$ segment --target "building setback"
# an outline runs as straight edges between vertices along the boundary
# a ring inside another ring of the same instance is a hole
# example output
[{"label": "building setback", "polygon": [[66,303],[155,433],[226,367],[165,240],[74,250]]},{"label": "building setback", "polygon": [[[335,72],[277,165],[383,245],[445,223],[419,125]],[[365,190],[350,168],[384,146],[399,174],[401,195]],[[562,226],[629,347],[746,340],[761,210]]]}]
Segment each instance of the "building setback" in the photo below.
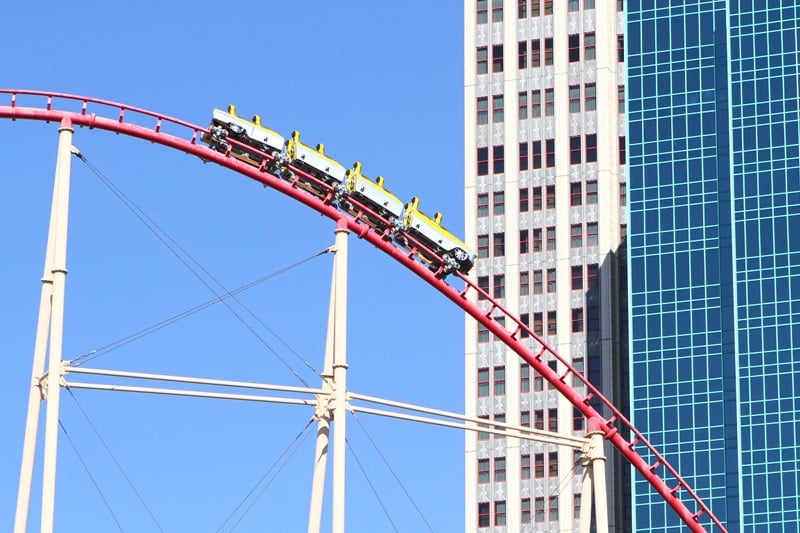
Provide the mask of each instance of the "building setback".
[{"label": "building setback", "polygon": [[[471,275],[484,290],[527,323],[576,368],[583,372],[617,407],[627,410],[627,321],[625,273],[626,201],[625,154],[624,14],[621,0],[465,0],[465,177],[466,237],[479,254]],[[485,433],[466,433],[466,531],[577,531],[579,513],[592,510],[580,497],[581,466],[576,464],[577,450]],[[586,421],[522,361],[468,317],[466,324],[466,409],[467,415],[581,436],[586,432]],[[626,490],[629,469],[611,449],[606,450],[610,524],[613,531],[630,531],[630,500]]]},{"label": "building setback", "polygon": [[[800,231],[800,157],[798,150],[798,34],[800,11],[795,0],[658,2],[641,0],[629,2],[628,67],[630,150],[630,238],[631,394],[634,423],[668,458],[731,531],[795,531],[800,520]],[[684,531],[674,516],[642,481],[634,481],[636,531]]]}]

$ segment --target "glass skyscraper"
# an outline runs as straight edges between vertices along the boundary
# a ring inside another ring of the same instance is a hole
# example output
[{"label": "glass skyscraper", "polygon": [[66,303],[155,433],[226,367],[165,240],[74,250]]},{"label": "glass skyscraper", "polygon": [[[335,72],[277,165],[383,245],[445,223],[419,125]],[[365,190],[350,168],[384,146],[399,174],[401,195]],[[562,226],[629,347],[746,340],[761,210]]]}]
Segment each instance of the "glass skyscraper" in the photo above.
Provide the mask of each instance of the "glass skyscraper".
[{"label": "glass skyscraper", "polygon": [[[730,531],[796,531],[800,520],[800,239],[800,171],[798,97],[800,9],[793,0],[630,0],[627,5],[627,41],[629,230],[630,366],[632,421],[671,462]],[[684,527],[644,480],[633,475],[634,529],[640,531],[684,531]]]}]

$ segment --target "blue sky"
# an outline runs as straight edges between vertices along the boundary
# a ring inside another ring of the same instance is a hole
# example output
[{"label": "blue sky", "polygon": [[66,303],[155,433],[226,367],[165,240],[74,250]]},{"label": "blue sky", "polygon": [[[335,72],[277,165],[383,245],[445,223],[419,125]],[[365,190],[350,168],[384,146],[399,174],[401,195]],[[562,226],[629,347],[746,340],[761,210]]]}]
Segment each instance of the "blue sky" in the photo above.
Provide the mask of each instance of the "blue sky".
[{"label": "blue sky", "polygon": [[[359,159],[368,176],[385,175],[387,186],[403,200],[419,195],[424,212],[443,211],[445,225],[459,236],[463,234],[463,141],[462,2],[295,1],[228,5],[217,2],[125,2],[114,5],[85,2],[17,2],[7,8],[0,86],[87,95],[153,110],[198,124],[207,124],[212,108],[234,103],[243,115],[260,113],[264,124],[286,135],[298,128],[308,144],[325,143],[327,153],[347,166]],[[61,421],[124,531],[158,531],[157,525],[113,461],[119,462],[164,531],[215,531],[302,430],[312,414],[309,408],[77,390],[62,396]],[[73,142],[99,170],[229,289],[272,273],[332,245],[333,223],[297,203],[236,174],[163,147],[101,131],[77,130]],[[73,159],[64,354],[68,359],[115,341],[201,303],[213,296],[81,162]],[[289,348],[251,318],[257,338],[220,304],[96,359],[86,366],[299,385],[273,350],[314,387],[320,380],[303,363],[321,369],[332,257],[324,255],[241,294],[240,298]],[[455,411],[463,410],[463,314],[426,284],[362,241],[350,239],[349,387],[353,391]],[[0,423],[0,529],[9,530],[13,519],[57,142],[57,125],[5,120],[0,121],[0,227],[2,303],[0,350],[5,366]],[[457,431],[360,415],[348,423],[348,531],[457,531],[463,529],[463,435]],[[306,439],[270,484],[241,521],[235,531],[303,531],[306,527],[313,435]],[[59,531],[114,531],[118,527],[63,433],[59,437],[56,526]],[[41,464],[37,461],[30,527],[38,530]]]}]

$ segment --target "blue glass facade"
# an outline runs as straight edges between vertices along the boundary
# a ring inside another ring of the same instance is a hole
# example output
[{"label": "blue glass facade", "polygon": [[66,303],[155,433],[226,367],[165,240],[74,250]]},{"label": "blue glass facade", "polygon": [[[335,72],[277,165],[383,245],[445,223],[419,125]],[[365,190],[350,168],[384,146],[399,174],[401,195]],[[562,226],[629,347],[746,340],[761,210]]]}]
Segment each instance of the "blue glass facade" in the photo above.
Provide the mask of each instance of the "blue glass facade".
[{"label": "blue glass facade", "polygon": [[[665,455],[730,531],[796,531],[800,520],[800,218],[800,155],[798,151],[798,81],[800,9],[794,0],[631,0],[628,4],[629,235],[631,338],[631,390],[632,420]],[[634,476],[634,522],[637,531],[684,531],[683,527],[641,477]]]}]

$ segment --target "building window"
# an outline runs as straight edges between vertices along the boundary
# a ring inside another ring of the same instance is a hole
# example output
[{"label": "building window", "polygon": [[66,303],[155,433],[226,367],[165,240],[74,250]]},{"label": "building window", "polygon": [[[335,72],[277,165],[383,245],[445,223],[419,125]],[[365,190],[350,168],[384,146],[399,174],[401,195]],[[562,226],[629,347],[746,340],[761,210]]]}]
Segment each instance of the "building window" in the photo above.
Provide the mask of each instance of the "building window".
[{"label": "building window", "polygon": [[597,162],[597,156],[598,152],[597,147],[597,134],[587,134],[586,137],[586,163]]},{"label": "building window", "polygon": [[519,191],[519,212],[528,212],[529,206],[529,190],[526,188],[520,188]]},{"label": "building window", "polygon": [[554,116],[554,89],[550,88],[545,90],[545,116]]},{"label": "building window", "polygon": [[617,0],[617,11],[620,12],[624,11],[624,4],[625,0]]},{"label": "building window", "polygon": [[531,17],[536,17],[540,16],[541,12],[540,7],[541,0],[531,0]]},{"label": "building window", "polygon": [[570,113],[576,113],[581,111],[581,102],[580,85],[570,85],[569,88],[569,109]]},{"label": "building window", "polygon": [[495,191],[493,194],[493,215],[500,215],[504,214],[504,191]]},{"label": "building window", "polygon": [[586,224],[587,232],[587,246],[597,246],[599,238],[598,235],[598,222],[590,222]]},{"label": "building window", "polygon": [[600,309],[598,305],[591,305],[587,307],[587,331],[593,332],[600,331]]},{"label": "building window", "polygon": [[530,411],[525,410],[527,411],[521,411],[520,416],[520,426],[525,427],[530,427]]},{"label": "building window", "polygon": [[[530,318],[528,313],[520,314],[520,321],[524,326],[529,327],[530,325]],[[528,329],[521,327],[519,331],[520,331],[520,338],[528,338],[530,335]]]},{"label": "building window", "polygon": [[590,205],[598,203],[598,182],[595,180],[591,180],[586,182],[586,203]]},{"label": "building window", "polygon": [[504,145],[498,145],[493,147],[493,173],[499,174],[504,172]]},{"label": "building window", "polygon": [[619,198],[620,206],[626,206],[627,204],[627,184],[624,182],[620,183],[619,184]]},{"label": "building window", "polygon": [[546,232],[547,238],[546,247],[548,251],[556,251],[556,228],[553,226],[547,228]]},{"label": "building window", "polygon": [[488,147],[478,147],[477,150],[477,175],[488,175]]},{"label": "building window", "polygon": [[584,312],[582,307],[580,308],[572,308],[572,333],[579,333],[583,332],[584,322]]},{"label": "building window", "polygon": [[487,502],[482,502],[478,504],[478,527],[490,527],[490,504]]},{"label": "building window", "polygon": [[[535,478],[539,479],[544,477],[544,453],[535,453],[534,456],[534,474]],[[537,425],[536,429],[543,429],[543,411],[537,409],[535,419],[538,424],[539,416],[537,415],[541,414],[542,424],[541,428]]]},{"label": "building window", "polygon": [[558,496],[549,496],[549,515],[548,519],[552,522],[554,521],[558,521],[559,514],[558,513]]},{"label": "building window", "polygon": [[536,523],[541,523],[545,521],[545,508],[544,497],[536,497],[534,500],[534,519]]},{"label": "building window", "polygon": [[591,9],[595,9],[595,0],[584,0],[584,9],[586,10]]},{"label": "building window", "polygon": [[477,47],[477,74],[486,74],[488,71],[488,47]]},{"label": "building window", "polygon": [[505,457],[499,457],[494,459],[494,466],[495,470],[494,479],[495,482],[502,482],[506,481],[506,461]]},{"label": "building window", "polygon": [[580,61],[580,49],[579,34],[572,34],[568,36],[568,58],[570,63]]},{"label": "building window", "polygon": [[594,32],[589,32],[584,34],[584,61],[594,60],[596,57],[596,40]]},{"label": "building window", "polygon": [[519,235],[519,250],[520,254],[524,254],[528,253],[529,249],[529,232],[528,228],[523,230],[520,230]]},{"label": "building window", "polygon": [[585,424],[585,420],[580,410],[576,408],[573,408],[573,431],[583,431]]},{"label": "building window", "polygon": [[556,190],[555,185],[546,185],[546,209],[554,209],[556,205]]},{"label": "building window", "polygon": [[479,323],[477,332],[478,336],[478,343],[484,343],[489,342],[489,331],[487,327],[481,323]]},{"label": "building window", "polygon": [[531,40],[531,68],[537,68],[541,66],[541,42],[539,39]]},{"label": "building window", "polygon": [[477,195],[477,213],[478,217],[483,217],[488,215],[489,208],[488,195],[487,193],[481,193]]},{"label": "building window", "polygon": [[555,143],[554,139],[548,139],[545,141],[546,161],[546,165],[549,169],[555,167]]},{"label": "building window", "polygon": [[576,265],[571,267],[571,290],[583,290],[583,265]]},{"label": "building window", "polygon": [[478,235],[477,240],[478,258],[485,258],[489,257],[489,236],[485,234],[483,235]]},{"label": "building window", "polygon": [[580,3],[579,0],[569,0],[568,3],[568,11],[571,12],[575,12],[579,10]]},{"label": "building window", "polygon": [[493,276],[493,294],[494,298],[505,298],[505,293],[504,274],[497,274]]},{"label": "building window", "polygon": [[625,113],[625,85],[618,85],[618,113]]},{"label": "building window", "polygon": [[570,153],[570,164],[580,164],[581,162],[582,149],[581,136],[571,136],[569,141]]},{"label": "building window", "polygon": [[573,376],[573,387],[580,387],[583,385],[583,381],[581,378],[584,373],[584,358],[573,358],[572,365],[575,372]]},{"label": "building window", "polygon": [[624,242],[627,237],[627,224],[620,224],[620,242]]},{"label": "building window", "polygon": [[571,239],[571,248],[578,248],[582,247],[582,236],[583,230],[581,224],[572,224],[570,229]]},{"label": "building window", "polygon": [[558,432],[558,425],[557,408],[549,408],[548,411],[548,431],[554,432]]},{"label": "building window", "polygon": [[488,0],[477,0],[477,24],[485,24],[488,20]]},{"label": "building window", "polygon": [[[484,441],[489,439],[489,433],[486,431],[480,431],[479,429],[477,439],[479,441]],[[479,426],[481,428],[486,428],[489,426],[486,424],[481,423]],[[487,419],[488,421],[488,415],[484,415],[482,416],[477,417],[481,419]]]},{"label": "building window", "polygon": [[542,150],[541,141],[532,141],[532,165],[533,169],[542,169]]},{"label": "building window", "polygon": [[526,18],[527,16],[527,6],[528,0],[518,0],[518,17],[519,19]]},{"label": "building window", "polygon": [[541,186],[537,186],[532,188],[533,194],[533,210],[536,211],[541,210],[543,205],[542,200],[542,190]]},{"label": "building window", "polygon": [[552,310],[547,312],[547,335],[557,335],[557,318],[556,311]]},{"label": "building window", "polygon": [[536,118],[541,117],[541,90],[532,90],[531,93],[531,102],[532,104],[531,117]]},{"label": "building window", "polygon": [[530,365],[526,363],[520,363],[520,392],[525,393],[530,392]]},{"label": "building window", "polygon": [[518,117],[521,121],[528,118],[528,98],[527,91],[523,91],[518,93]]},{"label": "building window", "polygon": [[500,123],[504,121],[504,95],[493,95],[492,100],[493,122]]},{"label": "building window", "polygon": [[622,165],[626,164],[626,136],[620,136],[618,141],[619,149],[618,147],[619,160],[619,164]]},{"label": "building window", "polygon": [[542,252],[542,232],[541,228],[534,228],[532,231],[532,252]]},{"label": "building window", "polygon": [[505,234],[502,232],[493,234],[494,254],[492,254],[496,257],[500,257],[504,256],[505,250],[505,244],[504,240]]},{"label": "building window", "polygon": [[495,526],[501,526],[506,525],[506,501],[496,501],[495,504]]},{"label": "building window", "polygon": [[477,124],[479,125],[488,124],[488,97],[477,97]]},{"label": "building window", "polygon": [[478,397],[485,397],[489,396],[489,368],[479,368],[478,371]]},{"label": "building window", "polygon": [[592,111],[596,110],[596,84],[592,83],[587,83],[589,84],[585,84],[584,103],[586,111]]},{"label": "building window", "polygon": [[505,395],[505,366],[495,366],[494,369],[494,394],[500,396]]},{"label": "building window", "polygon": [[552,66],[554,57],[553,50],[553,38],[546,38],[544,41],[545,50],[544,57],[544,62],[545,66]]},{"label": "building window", "polygon": [[582,205],[582,186],[580,182],[574,182],[570,184],[570,206],[578,206]]},{"label": "building window", "polygon": [[525,480],[531,478],[531,459],[529,454],[523,454],[520,461],[521,467],[521,479]]},{"label": "building window", "polygon": [[497,45],[492,45],[492,72],[496,73],[503,72],[503,44]]},{"label": "building window", "polygon": [[599,286],[599,265],[595,263],[596,264],[587,264],[587,287],[591,289]]},{"label": "building window", "polygon": [[[531,523],[531,502],[530,498],[523,498],[521,501],[521,523],[526,524]],[[530,476],[530,467],[528,467],[528,476]],[[528,463],[530,460],[530,456],[522,456],[524,457],[528,457]],[[529,478],[522,478],[524,479],[530,479]]]},{"label": "building window", "polygon": [[544,15],[552,15],[553,13],[553,0],[544,0]]},{"label": "building window", "polygon": [[488,458],[484,459],[478,459],[478,484],[488,483],[490,480],[490,463]]},{"label": "building window", "polygon": [[503,0],[492,0],[492,22],[503,22]]},{"label": "building window", "polygon": [[573,494],[573,518],[577,520],[580,518],[581,512],[581,493]]},{"label": "building window", "polygon": [[549,268],[546,270],[547,286],[547,293],[556,293],[556,268]]},{"label": "building window", "polygon": [[521,142],[518,147],[519,165],[519,170],[524,171],[528,170],[529,166],[528,142]]},{"label": "building window", "polygon": [[558,452],[548,452],[548,477],[558,477]]},{"label": "building window", "polygon": [[535,335],[542,336],[543,334],[543,312],[534,312],[533,315],[533,331]]},{"label": "building window", "polygon": [[527,46],[527,41],[518,41],[518,69],[522,70],[527,68],[528,55]]},{"label": "building window", "polygon": [[489,291],[489,276],[480,276],[477,278],[478,284],[478,288],[482,290],[485,294],[478,292],[478,300],[485,300],[488,298],[486,295]]},{"label": "building window", "polygon": [[624,43],[624,35],[621,34],[617,36],[617,46],[618,62],[625,62]]},{"label": "building window", "polygon": [[529,272],[520,272],[520,295],[525,296],[529,295],[530,288],[529,284],[530,280]]},{"label": "building window", "polygon": [[533,270],[533,282],[534,294],[543,294],[543,272],[541,269]]},{"label": "building window", "polygon": [[535,371],[534,372],[534,389],[536,392],[540,392],[544,390],[544,380],[542,376],[539,372]]}]

